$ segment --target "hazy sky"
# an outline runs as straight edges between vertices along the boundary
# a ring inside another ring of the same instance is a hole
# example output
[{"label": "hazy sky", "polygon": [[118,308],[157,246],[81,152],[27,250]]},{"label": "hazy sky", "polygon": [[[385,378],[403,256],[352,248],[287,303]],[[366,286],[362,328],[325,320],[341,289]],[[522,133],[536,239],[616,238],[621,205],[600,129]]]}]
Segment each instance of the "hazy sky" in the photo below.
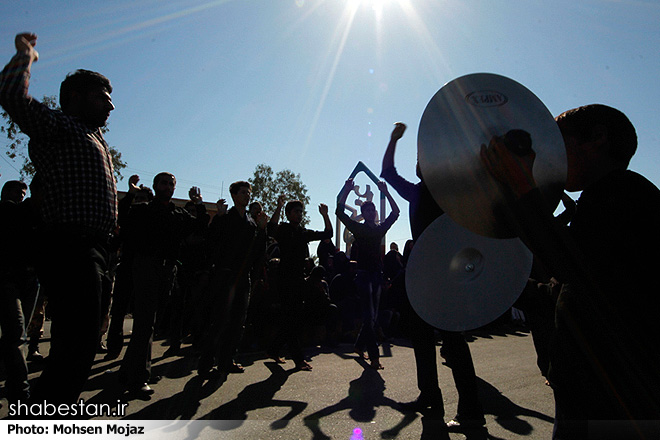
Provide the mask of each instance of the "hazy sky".
[{"label": "hazy sky", "polygon": [[[36,32],[41,59],[34,65],[30,90],[33,96],[56,95],[65,74],[79,67],[99,71],[111,78],[116,109],[110,117],[107,141],[120,150],[128,166],[123,175],[139,174],[147,184],[158,171],[172,171],[179,181],[175,196],[185,198],[190,185],[200,186],[206,202],[227,195],[230,182],[250,178],[257,163],[270,164],[275,171],[287,168],[301,175],[313,202],[309,210],[313,228],[323,228],[315,205],[326,203],[334,210],[336,196],[349,173],[361,160],[377,174],[394,121],[403,121],[409,126],[395,159],[401,175],[415,181],[416,140],[419,120],[429,100],[443,84],[467,73],[490,72],[510,77],[535,92],[554,116],[569,108],[594,102],[611,105],[625,112],[638,129],[639,149],[630,167],[660,185],[660,143],[657,132],[660,125],[660,1],[607,1],[579,0],[260,0],[172,1],[152,0],[74,1],[23,0],[0,2],[0,60],[4,65],[14,53],[14,34],[26,31]],[[403,215],[387,237],[402,244],[410,237],[406,203],[397,197]],[[2,182],[19,176],[3,154],[0,166]],[[118,187],[126,189],[126,178]]]}]

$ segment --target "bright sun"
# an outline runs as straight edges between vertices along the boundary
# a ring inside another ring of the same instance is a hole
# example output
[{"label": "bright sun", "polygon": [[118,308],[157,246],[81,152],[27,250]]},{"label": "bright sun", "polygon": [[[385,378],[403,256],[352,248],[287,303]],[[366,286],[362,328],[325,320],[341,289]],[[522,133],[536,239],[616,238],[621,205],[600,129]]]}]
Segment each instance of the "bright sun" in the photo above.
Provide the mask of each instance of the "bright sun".
[{"label": "bright sun", "polygon": [[349,5],[356,7],[361,6],[370,7],[374,9],[381,9],[388,4],[397,1],[395,0],[348,0]]},{"label": "bright sun", "polygon": [[382,17],[383,12],[385,8],[391,4],[395,3],[399,3],[403,0],[348,0],[347,5],[350,9],[356,10],[361,7],[373,10],[376,15],[376,17],[379,21]]}]

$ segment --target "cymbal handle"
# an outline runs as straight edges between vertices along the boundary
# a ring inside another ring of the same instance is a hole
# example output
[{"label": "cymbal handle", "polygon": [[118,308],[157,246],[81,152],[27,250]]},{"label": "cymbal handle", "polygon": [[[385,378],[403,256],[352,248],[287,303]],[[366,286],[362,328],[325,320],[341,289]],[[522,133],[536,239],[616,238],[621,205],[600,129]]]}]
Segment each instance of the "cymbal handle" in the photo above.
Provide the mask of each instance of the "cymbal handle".
[{"label": "cymbal handle", "polygon": [[513,152],[519,156],[523,156],[531,152],[532,148],[532,142],[531,135],[527,132],[523,130],[518,129],[514,129],[509,131],[505,134],[503,139],[505,144],[509,150]]}]

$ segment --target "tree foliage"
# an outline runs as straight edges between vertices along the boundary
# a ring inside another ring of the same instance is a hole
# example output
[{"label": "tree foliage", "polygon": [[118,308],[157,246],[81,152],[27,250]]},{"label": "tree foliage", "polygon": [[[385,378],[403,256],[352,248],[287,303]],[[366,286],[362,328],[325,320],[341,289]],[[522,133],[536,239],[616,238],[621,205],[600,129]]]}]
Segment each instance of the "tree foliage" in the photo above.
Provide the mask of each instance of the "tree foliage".
[{"label": "tree foliage", "polygon": [[[33,177],[36,171],[29,157],[27,148],[28,142],[28,138],[11,118],[5,110],[0,113],[3,121],[0,127],[0,132],[6,135],[9,142],[6,146],[5,153],[10,160],[22,162],[19,171],[21,181]],[[127,165],[121,158],[121,154],[114,146],[109,146],[109,151],[111,155],[116,180],[120,180],[124,177],[121,172]],[[59,109],[55,96],[44,96],[41,102],[52,109]],[[100,129],[105,134],[108,130],[107,124]]]},{"label": "tree foliage", "polygon": [[[256,166],[253,177],[248,180],[252,187],[252,200],[260,202],[264,210],[269,216],[273,214],[277,206],[277,199],[282,194],[286,196],[286,201],[299,200],[303,203],[306,208],[309,203],[310,199],[307,193],[307,188],[300,179],[300,175],[288,169],[279,171],[275,174],[270,166],[262,163]],[[305,209],[302,225],[308,224],[309,218]],[[282,211],[282,218],[286,214]]]}]

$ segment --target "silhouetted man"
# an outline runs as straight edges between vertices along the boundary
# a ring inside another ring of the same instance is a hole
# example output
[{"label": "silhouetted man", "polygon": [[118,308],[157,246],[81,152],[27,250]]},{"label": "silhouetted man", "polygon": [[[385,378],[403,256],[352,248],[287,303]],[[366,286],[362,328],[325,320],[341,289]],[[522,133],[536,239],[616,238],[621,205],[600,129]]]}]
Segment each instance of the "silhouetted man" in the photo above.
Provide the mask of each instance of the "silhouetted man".
[{"label": "silhouetted man", "polygon": [[38,36],[34,34],[26,33],[15,36],[17,53],[0,74],[0,104],[29,138],[29,156],[45,187],[41,212],[43,222],[42,257],[47,264],[41,267],[40,280],[48,292],[51,313],[51,345],[47,363],[31,397],[38,402],[44,400],[55,403],[71,403],[76,401],[86,381],[95,356],[100,325],[102,280],[107,271],[107,247],[110,235],[115,230],[117,215],[117,200],[112,158],[101,131],[114,107],[110,95],[112,88],[108,79],[99,73],[81,70],[69,74],[61,84],[60,93],[61,110],[52,110],[29,95],[28,90],[31,66],[39,57],[34,47]]},{"label": "silhouetted man", "polygon": [[227,205],[222,203],[221,208],[210,225],[207,241],[212,268],[209,282],[210,316],[211,324],[209,332],[204,337],[202,347],[203,352],[199,362],[198,371],[202,377],[206,377],[217,363],[219,373],[239,373],[244,371],[243,367],[234,361],[234,356],[242,339],[250,298],[250,271],[264,253],[266,248],[266,233],[267,215],[262,211],[256,213],[254,220],[247,210],[251,195],[251,185],[245,181],[238,181],[231,184],[229,189],[234,205],[231,209],[227,210]]},{"label": "silhouetted man", "polygon": [[[451,368],[459,398],[456,416],[447,423],[448,428],[454,431],[463,431],[482,427],[485,423],[483,412],[478,396],[475,371],[469,347],[462,333],[439,331],[443,342],[441,353],[447,360],[447,365]],[[429,407],[444,413],[444,404],[438,381],[435,341],[435,329],[420,318],[409,303],[406,293],[404,297],[403,313],[410,335],[414,350],[417,374],[417,381],[420,394],[417,400],[406,405],[409,409],[422,410]],[[394,165],[394,157],[398,140],[403,136],[406,126],[402,123],[397,123],[391,134],[391,138],[383,158],[381,176],[405,199],[409,202],[409,212],[412,237],[416,241],[425,229],[444,212],[436,203],[421,176],[418,166],[417,174],[421,181],[416,184],[409,182],[399,175]],[[405,289],[404,272],[393,281],[393,288]]]},{"label": "silhouetted man", "polygon": [[[652,271],[660,264],[660,254],[654,250],[660,246],[660,190],[644,177],[626,168],[637,147],[637,138],[634,126],[622,112],[604,105],[594,104],[566,111],[556,118],[567,151],[566,191],[582,191],[569,228],[560,227],[538,189],[532,172],[535,155],[534,150],[521,157],[510,152],[500,137],[493,138],[488,147],[482,146],[482,160],[490,171],[504,186],[515,201],[513,211],[523,239],[548,270],[562,285],[556,307],[554,343],[551,349],[548,378],[554,390],[556,406],[554,438],[604,438],[603,433],[614,438],[638,438],[648,420],[654,422],[656,435],[660,420],[660,332],[657,309],[657,283]],[[629,428],[628,435],[618,431]]]},{"label": "silhouetted man", "polygon": [[155,176],[153,181],[154,199],[147,204],[139,204],[131,205],[127,213],[121,213],[120,222],[124,239],[134,249],[133,266],[134,299],[133,324],[133,333],[119,372],[119,380],[128,392],[144,396],[154,393],[148,383],[151,377],[151,349],[157,309],[166,301],[175,282],[177,261],[181,241],[193,231],[205,229],[209,222],[199,189],[193,186],[189,192],[190,199],[195,203],[197,214],[196,218],[184,209],[175,206],[171,201],[176,185],[176,179],[171,173],[163,172]]}]

